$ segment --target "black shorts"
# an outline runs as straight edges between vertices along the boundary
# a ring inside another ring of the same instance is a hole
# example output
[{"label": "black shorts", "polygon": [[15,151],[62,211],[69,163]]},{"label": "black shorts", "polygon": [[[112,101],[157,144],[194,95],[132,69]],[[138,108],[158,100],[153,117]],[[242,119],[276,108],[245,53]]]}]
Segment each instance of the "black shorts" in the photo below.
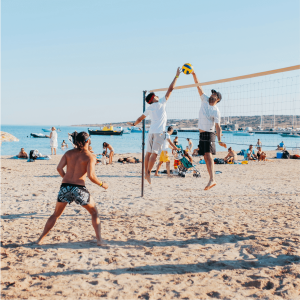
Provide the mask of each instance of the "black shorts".
[{"label": "black shorts", "polygon": [[59,191],[57,200],[58,202],[67,203],[71,204],[74,200],[77,204],[82,205],[86,205],[90,203],[90,194],[86,187],[85,186],[72,184],[66,183],[62,183]]},{"label": "black shorts", "polygon": [[203,155],[206,153],[210,153],[214,155],[216,154],[216,146],[215,144],[216,134],[212,132],[202,132],[200,133],[199,142],[199,152],[198,150],[199,155]]}]

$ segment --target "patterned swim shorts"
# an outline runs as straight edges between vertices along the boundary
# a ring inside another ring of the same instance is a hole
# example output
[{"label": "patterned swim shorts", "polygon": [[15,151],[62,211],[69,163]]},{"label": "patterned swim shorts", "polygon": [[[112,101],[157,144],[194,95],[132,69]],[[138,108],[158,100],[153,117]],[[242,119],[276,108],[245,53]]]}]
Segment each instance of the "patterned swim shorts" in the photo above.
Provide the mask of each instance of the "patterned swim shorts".
[{"label": "patterned swim shorts", "polygon": [[77,204],[81,205],[85,205],[89,204],[90,200],[90,194],[86,187],[85,186],[72,184],[66,183],[62,183],[61,186],[60,191],[59,191],[57,200],[58,202],[67,203],[71,204],[74,200]]}]

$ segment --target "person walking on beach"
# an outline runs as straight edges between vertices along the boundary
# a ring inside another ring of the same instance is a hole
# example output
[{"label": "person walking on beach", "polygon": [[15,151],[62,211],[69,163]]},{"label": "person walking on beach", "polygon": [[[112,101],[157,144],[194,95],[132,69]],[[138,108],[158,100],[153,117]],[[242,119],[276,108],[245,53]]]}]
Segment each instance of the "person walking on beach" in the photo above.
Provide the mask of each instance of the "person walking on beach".
[{"label": "person walking on beach", "polygon": [[175,77],[169,87],[167,92],[165,96],[160,99],[152,92],[147,95],[146,102],[150,105],[146,110],[136,121],[132,123],[128,122],[128,125],[135,126],[145,119],[149,115],[151,120],[151,125],[148,134],[148,138],[146,150],[145,161],[145,178],[151,185],[151,171],[155,163],[158,153],[161,151],[164,140],[163,133],[166,127],[167,119],[166,108],[166,104],[175,86],[181,72],[181,68],[178,68]]},{"label": "person walking on beach", "polygon": [[180,148],[177,148],[174,143],[173,144],[170,138],[170,134],[171,136],[173,132],[173,127],[169,125],[168,130],[165,134],[164,132],[165,137],[162,149],[159,160],[159,164],[157,166],[156,173],[155,171],[155,176],[160,176],[158,173],[160,168],[165,161],[166,165],[168,177],[172,177],[172,175],[170,173],[170,159],[168,153],[168,148],[172,147],[173,150],[180,150]]},{"label": "person walking on beach", "polygon": [[191,139],[189,138],[187,138],[188,144],[188,150],[191,154],[192,153],[193,145],[193,143]]},{"label": "person walking on beach", "polygon": [[[210,178],[208,183],[204,190],[208,190],[216,185],[214,167],[214,163],[212,155],[216,154],[215,137],[216,139],[215,129],[217,133],[218,141],[219,145],[225,148],[227,147],[225,143],[221,142],[221,128],[220,124],[221,118],[220,111],[216,105],[221,101],[222,97],[220,93],[215,91],[216,90],[211,90],[212,94],[209,98],[203,91],[202,86],[197,86],[198,91],[201,99],[201,107],[199,113],[198,128],[200,133],[199,144],[199,155],[204,155],[204,158]],[[199,83],[196,75],[194,71],[192,73],[195,84]]]},{"label": "person walking on beach", "polygon": [[[65,153],[61,159],[57,167],[57,170],[63,179],[57,199],[55,210],[46,223],[44,230],[37,242],[37,244],[41,244],[46,236],[54,226],[59,217],[61,216],[67,204],[70,204],[74,201],[83,207],[91,214],[92,220],[92,224],[96,233],[97,245],[101,247],[105,245],[101,237],[101,223],[95,203],[85,185],[86,176],[95,184],[105,189],[108,189],[108,184],[98,179],[95,172],[96,157],[87,149],[91,143],[89,135],[85,132],[81,132],[78,134],[73,135],[73,142],[76,146],[76,148]],[[66,174],[63,168],[67,166]]]},{"label": "person walking on beach", "polygon": [[104,150],[103,154],[105,157],[107,153],[107,149],[111,150],[110,151],[109,156],[109,163],[107,164],[112,164],[113,157],[114,153],[114,151],[113,147],[109,144],[105,142],[103,144],[103,149],[105,149],[105,152]]},{"label": "person walking on beach", "polygon": [[56,150],[58,146],[57,138],[57,134],[56,129],[55,127],[52,127],[52,133],[51,131],[49,138],[50,136],[50,143],[51,151],[51,155],[53,155],[53,151],[55,156],[56,154]]}]

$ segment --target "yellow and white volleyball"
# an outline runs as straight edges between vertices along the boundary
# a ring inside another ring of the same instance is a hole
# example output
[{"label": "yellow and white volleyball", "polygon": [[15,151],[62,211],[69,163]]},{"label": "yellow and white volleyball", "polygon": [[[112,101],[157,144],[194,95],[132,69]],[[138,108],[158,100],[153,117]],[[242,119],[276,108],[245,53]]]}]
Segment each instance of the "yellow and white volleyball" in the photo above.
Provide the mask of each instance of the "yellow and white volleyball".
[{"label": "yellow and white volleyball", "polygon": [[182,68],[182,72],[185,74],[191,74],[193,71],[193,66],[189,63],[187,63],[183,65]]}]

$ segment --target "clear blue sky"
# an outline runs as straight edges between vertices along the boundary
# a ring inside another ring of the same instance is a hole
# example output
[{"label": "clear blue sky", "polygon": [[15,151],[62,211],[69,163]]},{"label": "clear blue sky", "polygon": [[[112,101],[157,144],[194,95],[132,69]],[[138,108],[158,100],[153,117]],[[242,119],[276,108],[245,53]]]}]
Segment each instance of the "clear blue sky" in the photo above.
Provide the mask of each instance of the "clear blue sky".
[{"label": "clear blue sky", "polygon": [[[124,121],[136,119],[142,112],[142,91],[146,89],[159,88],[168,86],[174,76],[177,67],[188,61],[193,64],[200,80],[205,81],[247,74],[299,64],[300,58],[299,0],[257,0],[247,1],[235,0],[189,1],[175,0],[153,1],[129,0],[124,1],[80,0],[2,0],[1,14],[2,96],[2,124],[45,124],[65,125]],[[193,83],[191,76],[181,76],[178,81],[178,85]]]}]

